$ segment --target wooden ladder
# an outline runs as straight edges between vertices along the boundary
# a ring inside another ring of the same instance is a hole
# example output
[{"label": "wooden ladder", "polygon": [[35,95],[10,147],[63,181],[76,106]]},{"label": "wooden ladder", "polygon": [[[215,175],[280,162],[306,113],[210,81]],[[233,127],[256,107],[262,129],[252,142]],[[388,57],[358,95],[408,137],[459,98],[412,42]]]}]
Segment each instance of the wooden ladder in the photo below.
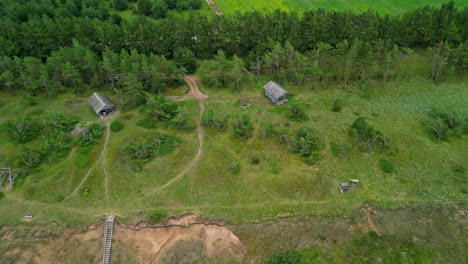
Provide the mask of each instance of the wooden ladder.
[{"label": "wooden ladder", "polygon": [[110,215],[106,217],[104,230],[104,234],[103,259],[103,264],[110,264],[111,253],[112,243],[112,237],[114,225],[114,221],[115,217],[116,216]]}]

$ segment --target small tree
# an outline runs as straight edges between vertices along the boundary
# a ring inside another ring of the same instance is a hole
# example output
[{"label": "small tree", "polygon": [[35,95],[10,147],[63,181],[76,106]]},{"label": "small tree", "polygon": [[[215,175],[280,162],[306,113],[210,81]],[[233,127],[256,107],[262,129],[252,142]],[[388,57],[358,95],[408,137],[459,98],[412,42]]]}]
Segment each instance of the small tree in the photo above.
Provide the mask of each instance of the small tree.
[{"label": "small tree", "polygon": [[289,112],[289,118],[295,121],[301,122],[304,121],[308,120],[308,117],[306,113],[306,109],[304,105],[296,102],[293,103],[292,102],[288,108]]},{"label": "small tree", "polygon": [[349,131],[350,135],[355,137],[363,143],[363,147],[365,151],[371,151],[375,145],[384,147],[388,145],[389,139],[379,131],[374,128],[367,123],[363,117],[358,117],[353,123]]},{"label": "small tree", "polygon": [[179,130],[190,130],[195,128],[195,124],[189,119],[188,115],[183,107],[180,107],[176,116],[170,120],[170,124],[174,127]]},{"label": "small tree", "polygon": [[249,138],[252,136],[254,128],[249,115],[241,113],[240,113],[233,115],[232,123],[232,127],[233,135],[238,138]]},{"label": "small tree", "polygon": [[112,122],[110,126],[110,128],[113,132],[117,132],[121,130],[123,127],[122,123],[116,120]]},{"label": "small tree", "polygon": [[142,106],[142,110],[146,113],[151,114],[159,120],[170,120],[176,116],[178,112],[178,105],[174,102],[166,100],[163,95],[159,94],[154,94],[146,93],[148,99],[145,105]]},{"label": "small tree", "polygon": [[184,48],[179,48],[175,51],[174,56],[174,60],[177,67],[181,68],[185,68],[187,71],[187,73],[193,73],[196,71],[197,67],[196,59],[194,54],[190,49]]},{"label": "small tree", "polygon": [[40,125],[36,122],[32,120],[28,117],[23,117],[13,121],[9,121],[4,124],[3,127],[9,134],[17,143],[25,143],[30,141],[36,137],[40,132]]},{"label": "small tree", "polygon": [[37,151],[32,149],[29,147],[23,147],[19,149],[19,155],[21,159],[26,167],[31,168],[38,166],[40,162],[40,156],[41,158],[40,152]]},{"label": "small tree", "polygon": [[103,130],[104,128],[100,125],[96,123],[92,123],[87,125],[82,125],[82,130],[80,134],[80,138],[79,143],[84,146],[90,145],[96,143],[98,143],[100,138],[103,134]]},{"label": "small tree", "polygon": [[113,6],[115,10],[119,11],[123,11],[127,9],[129,5],[129,4],[127,0],[113,0]]},{"label": "small tree", "polygon": [[163,0],[155,0],[152,5],[151,12],[152,17],[156,18],[157,19],[164,18],[167,16],[168,10],[168,6],[167,6],[165,1]]},{"label": "small tree", "polygon": [[223,131],[226,129],[227,125],[227,119],[226,117],[219,114],[210,109],[203,114],[202,121],[203,125],[207,127],[212,127],[218,130],[219,131]]}]

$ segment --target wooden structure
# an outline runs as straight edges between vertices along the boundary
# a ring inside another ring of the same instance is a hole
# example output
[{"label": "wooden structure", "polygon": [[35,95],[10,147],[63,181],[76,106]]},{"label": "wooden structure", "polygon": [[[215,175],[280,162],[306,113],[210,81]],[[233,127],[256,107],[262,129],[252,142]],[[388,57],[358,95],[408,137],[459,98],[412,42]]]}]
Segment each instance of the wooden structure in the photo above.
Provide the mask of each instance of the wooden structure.
[{"label": "wooden structure", "polygon": [[286,103],[289,100],[285,96],[290,93],[287,90],[277,83],[273,81],[269,81],[263,88],[265,90],[265,94],[274,104],[279,105]]},{"label": "wooden structure", "polygon": [[349,183],[341,183],[339,189],[342,194],[346,192],[348,192],[349,188]]},{"label": "wooden structure", "polygon": [[106,217],[105,222],[104,230],[103,249],[103,264],[108,264],[110,263],[111,253],[112,243],[112,239],[114,224],[115,216],[111,215],[110,215]]},{"label": "wooden structure", "polygon": [[93,95],[92,96],[88,98],[88,102],[96,114],[101,117],[109,114],[113,111],[115,107],[112,103],[110,99],[106,95],[99,93],[93,93]]}]

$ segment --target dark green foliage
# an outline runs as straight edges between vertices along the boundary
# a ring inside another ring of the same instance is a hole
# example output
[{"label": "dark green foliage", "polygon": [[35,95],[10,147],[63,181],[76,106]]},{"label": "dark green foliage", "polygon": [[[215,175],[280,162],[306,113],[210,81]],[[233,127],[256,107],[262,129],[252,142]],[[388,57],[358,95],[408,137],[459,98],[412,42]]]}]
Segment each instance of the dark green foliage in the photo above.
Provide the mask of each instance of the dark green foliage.
[{"label": "dark green foliage", "polygon": [[138,120],[136,123],[136,125],[149,129],[153,129],[156,128],[156,122],[154,118],[152,117],[146,117],[146,118]]},{"label": "dark green foliage", "polygon": [[0,199],[4,198],[4,193],[0,191]]},{"label": "dark green foliage", "polygon": [[259,127],[260,133],[260,135],[265,138],[274,136],[276,133],[275,129],[272,123],[270,122],[264,122],[260,123],[260,129]]},{"label": "dark green foliage", "polygon": [[161,120],[170,120],[175,117],[178,113],[179,108],[178,105],[174,102],[166,100],[162,94],[154,94],[146,93],[148,98],[145,105],[142,106],[142,110],[146,113],[153,115],[156,119]]},{"label": "dark green foliage", "polygon": [[202,0],[188,0],[190,9],[197,10],[197,9],[201,9],[202,5]]},{"label": "dark green foliage", "polygon": [[305,127],[301,127],[290,140],[292,145],[291,146],[291,151],[296,153],[300,153],[302,156],[307,157],[311,156],[313,153],[315,156],[315,151],[322,149],[322,144],[319,139],[315,134],[312,128]]},{"label": "dark green foliage", "polygon": [[115,10],[119,11],[123,11],[127,9],[129,5],[128,0],[113,0],[113,6]]},{"label": "dark green foliage", "polygon": [[112,122],[110,126],[110,128],[113,132],[117,132],[121,130],[123,127],[122,123],[119,121],[116,120]]},{"label": "dark green foliage", "polygon": [[364,118],[358,117],[353,123],[349,131],[350,135],[355,137],[355,138],[363,143],[363,149],[366,151],[371,151],[374,146],[386,147],[389,143],[389,139],[379,131],[374,128],[368,124]]},{"label": "dark green foliage", "polygon": [[236,175],[240,173],[241,167],[241,165],[239,163],[235,162],[233,162],[229,167],[229,168],[231,171],[231,173]]},{"label": "dark green foliage", "polygon": [[83,155],[86,155],[90,153],[92,149],[92,146],[80,146],[78,150],[79,153]]},{"label": "dark green foliage", "polygon": [[260,162],[261,161],[259,157],[257,156],[253,156],[251,157],[250,158],[249,163],[252,165],[258,165]]},{"label": "dark green foliage", "polygon": [[395,170],[393,163],[387,160],[381,160],[379,164],[381,170],[386,173],[393,173]]},{"label": "dark green foliage", "polygon": [[302,104],[296,102],[292,102],[288,108],[289,113],[288,114],[289,118],[295,121],[301,122],[304,121],[308,120],[308,117],[306,113],[306,107]]},{"label": "dark green foliage", "polygon": [[76,161],[75,163],[78,168],[84,168],[88,166],[91,162],[91,161],[87,156],[80,154],[76,156]]},{"label": "dark green foliage", "polygon": [[218,131],[222,131],[226,130],[227,126],[227,118],[224,116],[222,116],[216,112],[212,110],[207,110],[203,115],[202,120],[202,124],[207,127],[212,127],[218,130]]},{"label": "dark green foliage", "polygon": [[146,213],[148,220],[152,223],[157,224],[161,222],[163,220],[168,216],[167,212],[163,210],[150,210]]},{"label": "dark green foliage", "polygon": [[137,138],[126,144],[123,147],[124,152],[128,153],[131,158],[137,160],[145,162],[156,156],[166,155],[171,153],[179,144],[180,140],[177,136],[173,135],[168,135],[160,132],[153,134],[148,134],[144,137]]},{"label": "dark green foliage", "polygon": [[195,124],[190,120],[188,115],[185,111],[185,109],[181,107],[182,108],[179,108],[177,115],[173,118],[170,121],[171,126],[172,126],[179,130],[190,130],[195,128]]},{"label": "dark green foliage", "polygon": [[18,152],[20,158],[23,162],[26,167],[29,168],[33,168],[38,166],[41,160],[41,155],[39,151],[34,150],[29,147],[21,147]]},{"label": "dark green foliage", "polygon": [[12,121],[8,121],[2,125],[1,129],[7,132],[14,141],[19,144],[26,143],[30,141],[35,138],[39,134],[41,130],[41,126],[37,122],[32,120],[28,117],[22,117]]},{"label": "dark green foliage", "polygon": [[80,137],[78,141],[78,143],[82,146],[86,146],[94,144],[99,142],[99,140],[103,134],[104,128],[104,127],[96,123],[89,123],[91,124],[82,125],[81,128]]},{"label": "dark green foliage", "polygon": [[63,132],[70,132],[79,121],[80,120],[76,117],[53,111],[48,111],[42,120],[47,129],[55,130],[59,130]]},{"label": "dark green foliage", "polygon": [[24,94],[23,96],[22,94],[22,98],[24,105],[28,106],[32,106],[37,105],[37,104],[36,100],[34,96],[28,94]]},{"label": "dark green foliage", "polygon": [[151,16],[157,19],[165,18],[166,17],[168,12],[168,8],[165,1],[163,0],[154,0],[153,4],[152,2],[151,12]]},{"label": "dark green foliage", "polygon": [[335,100],[332,107],[332,111],[335,112],[340,112],[342,109],[344,105],[342,101],[338,99],[336,100]]},{"label": "dark green foliage", "polygon": [[174,57],[174,61],[177,67],[186,69],[188,74],[189,72],[190,74],[195,72],[197,68],[196,58],[194,54],[190,49],[184,48],[178,48],[175,52]]},{"label": "dark green foliage", "polygon": [[433,119],[429,123],[428,128],[432,135],[441,140],[447,140],[449,136],[460,136],[468,133],[467,128],[468,128],[468,124],[466,121],[459,117],[454,113],[436,109],[433,109],[429,112],[429,116]]},{"label": "dark green foliage", "polygon": [[52,158],[59,157],[64,157],[68,151],[72,148],[73,144],[72,139],[65,133],[58,131],[54,131],[54,132],[42,137],[44,142],[41,151],[42,155],[47,156],[51,156]]},{"label": "dark green foliage", "polygon": [[302,257],[299,253],[290,251],[286,251],[288,252],[276,254],[264,262],[266,264],[301,264],[305,263]]},{"label": "dark green foliage", "polygon": [[169,9],[175,9],[177,4],[179,0],[165,0],[166,4],[167,5]]},{"label": "dark green foliage", "polygon": [[321,158],[319,153],[314,151],[309,154],[311,155],[305,157],[305,160],[306,164],[307,164],[311,166],[316,164],[320,159]]},{"label": "dark green foliage", "polygon": [[232,131],[234,136],[238,138],[249,138],[253,135],[254,128],[249,115],[242,113],[238,113],[233,116],[232,121]]},{"label": "dark green foliage", "polygon": [[143,15],[150,16],[152,13],[152,2],[149,0],[138,0],[137,5],[137,7],[138,13]]}]

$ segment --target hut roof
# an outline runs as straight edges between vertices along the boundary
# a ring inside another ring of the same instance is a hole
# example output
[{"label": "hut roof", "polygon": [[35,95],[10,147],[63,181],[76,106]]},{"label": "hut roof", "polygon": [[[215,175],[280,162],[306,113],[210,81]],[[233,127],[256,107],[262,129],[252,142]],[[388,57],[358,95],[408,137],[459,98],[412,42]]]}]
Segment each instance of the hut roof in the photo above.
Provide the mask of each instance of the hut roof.
[{"label": "hut roof", "polygon": [[99,93],[93,93],[91,97],[88,98],[88,102],[94,111],[99,115],[99,113],[103,110],[111,108],[115,107],[114,106],[111,101],[106,95]]},{"label": "hut roof", "polygon": [[277,83],[273,81],[270,81],[263,87],[265,91],[265,93],[271,100],[275,101],[286,94],[290,94],[289,93],[287,90]]}]

